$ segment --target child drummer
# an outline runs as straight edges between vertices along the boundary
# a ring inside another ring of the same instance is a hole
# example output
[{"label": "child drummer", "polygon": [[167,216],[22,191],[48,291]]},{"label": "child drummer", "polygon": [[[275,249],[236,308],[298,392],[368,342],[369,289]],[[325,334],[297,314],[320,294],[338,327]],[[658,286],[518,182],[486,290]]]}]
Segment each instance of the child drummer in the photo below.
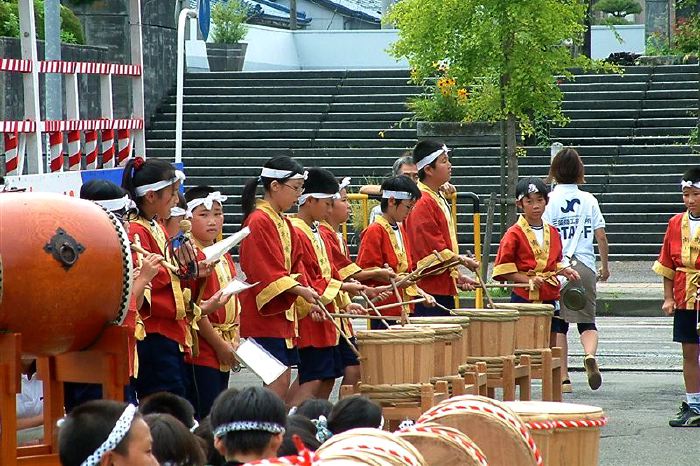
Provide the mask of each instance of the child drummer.
[{"label": "child drummer", "polygon": [[686,400],[682,402],[680,410],[668,423],[673,427],[700,427],[700,345],[698,314],[700,306],[697,280],[700,275],[700,189],[700,167],[694,167],[685,172],[682,178],[681,185],[683,201],[687,211],[670,218],[659,257],[653,266],[653,270],[663,277],[664,289],[664,301],[662,309],[665,314],[673,317],[673,340],[682,344],[683,370],[686,394]]}]

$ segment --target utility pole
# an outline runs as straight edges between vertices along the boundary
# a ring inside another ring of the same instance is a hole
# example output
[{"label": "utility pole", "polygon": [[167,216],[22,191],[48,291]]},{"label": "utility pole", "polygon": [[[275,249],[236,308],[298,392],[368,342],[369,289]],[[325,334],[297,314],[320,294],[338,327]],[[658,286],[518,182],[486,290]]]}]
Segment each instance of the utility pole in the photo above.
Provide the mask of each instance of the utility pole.
[{"label": "utility pole", "polygon": [[295,0],[290,0],[290,30],[293,31],[297,30],[297,1]]},{"label": "utility pole", "polygon": [[[60,0],[44,0],[44,7],[45,50],[45,60],[61,60],[60,18]],[[45,94],[46,120],[63,120],[62,97],[62,78],[60,74],[54,73],[49,73],[45,75]]]}]

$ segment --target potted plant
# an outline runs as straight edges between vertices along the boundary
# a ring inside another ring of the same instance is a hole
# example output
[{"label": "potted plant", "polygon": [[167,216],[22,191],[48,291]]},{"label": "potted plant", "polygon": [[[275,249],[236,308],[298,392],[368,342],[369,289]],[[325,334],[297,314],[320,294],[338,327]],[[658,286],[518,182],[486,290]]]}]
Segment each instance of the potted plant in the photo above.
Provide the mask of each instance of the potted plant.
[{"label": "potted plant", "polygon": [[245,22],[248,16],[248,8],[242,0],[226,0],[213,5],[211,13],[212,27],[212,43],[207,43],[207,52],[210,71],[242,71],[247,47],[246,42],[240,42],[246,35],[247,29]]}]

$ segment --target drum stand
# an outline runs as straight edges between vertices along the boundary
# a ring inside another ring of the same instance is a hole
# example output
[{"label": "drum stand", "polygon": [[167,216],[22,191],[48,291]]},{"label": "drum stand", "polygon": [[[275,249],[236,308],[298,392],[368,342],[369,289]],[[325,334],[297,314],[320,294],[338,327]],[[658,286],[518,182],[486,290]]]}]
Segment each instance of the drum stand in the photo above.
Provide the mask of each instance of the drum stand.
[{"label": "drum stand", "polygon": [[516,385],[519,389],[520,401],[529,401],[531,397],[531,379],[530,356],[526,355],[522,355],[517,364],[515,355],[508,356],[488,357],[481,356],[467,358],[467,363],[472,364],[480,362],[485,362],[487,366],[488,397],[495,398],[495,388],[503,388],[503,401],[515,401]]},{"label": "drum stand", "polygon": [[531,379],[542,379],[542,401],[551,401],[562,402],[562,396],[561,384],[562,376],[562,369],[561,365],[562,359],[562,349],[559,347],[549,348],[516,350],[516,359],[519,364],[521,356],[528,355],[531,359],[530,367],[531,369]]},{"label": "drum stand", "polygon": [[128,342],[129,329],[119,326],[108,326],[92,347],[84,351],[66,353],[50,357],[37,358],[37,376],[43,383],[44,409],[44,444],[17,448],[16,396],[21,390],[20,378],[21,364],[21,335],[14,333],[0,334],[0,425],[2,429],[0,437],[0,466],[59,466],[56,422],[64,417],[63,394],[63,382],[96,383],[102,385],[104,399],[123,400],[124,388],[129,379]]}]

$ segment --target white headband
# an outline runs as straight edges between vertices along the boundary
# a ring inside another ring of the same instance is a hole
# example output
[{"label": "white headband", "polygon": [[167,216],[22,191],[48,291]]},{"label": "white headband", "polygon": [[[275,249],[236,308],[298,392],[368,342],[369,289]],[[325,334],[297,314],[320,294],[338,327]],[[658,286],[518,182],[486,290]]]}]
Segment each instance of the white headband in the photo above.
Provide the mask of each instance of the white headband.
[{"label": "white headband", "polygon": [[339,199],[339,193],[332,194],[322,193],[305,193],[300,196],[298,200],[298,205],[302,205],[311,197],[318,199],[329,199],[327,198],[335,199]]},{"label": "white headband", "polygon": [[285,428],[279,424],[267,422],[249,421],[240,421],[224,424],[217,427],[213,432],[213,436],[220,438],[230,432],[251,431],[262,431],[274,434],[284,434]]},{"label": "white headband", "polygon": [[694,182],[683,180],[681,182],[681,188],[695,188],[700,189],[700,182]]},{"label": "white headband", "polygon": [[184,209],[177,206],[171,208],[170,213],[170,217],[186,216],[188,211]]},{"label": "white headband", "polygon": [[126,436],[130,430],[133,419],[137,411],[135,405],[129,404],[121,415],[107,438],[92,454],[81,463],[81,466],[95,466],[99,464],[102,458],[106,453],[115,449]]},{"label": "white headband", "polygon": [[109,212],[113,212],[121,210],[130,209],[132,202],[127,194],[124,197],[115,199],[102,200],[98,200],[92,201],[99,205]]},{"label": "white headband", "polygon": [[142,186],[136,187],[135,191],[136,197],[142,197],[146,195],[146,193],[153,191],[154,192],[158,191],[174,184],[179,181],[184,182],[186,178],[184,173],[180,170],[176,170],[174,177],[168,180],[164,180]]},{"label": "white headband", "polygon": [[450,150],[445,144],[441,148],[435,151],[417,162],[416,166],[418,171],[421,170],[434,161],[441,155],[450,151]]},{"label": "white headband", "polygon": [[[531,182],[528,186],[528,191],[527,193],[528,195],[532,193],[538,193],[539,191],[537,187],[533,184]],[[525,198],[525,194],[521,194],[517,196],[516,200],[521,200],[524,196]]]},{"label": "white headband", "polygon": [[408,192],[400,191],[382,190],[382,199],[388,199],[393,198],[399,200],[408,200],[413,199],[414,196]]},{"label": "white headband", "polygon": [[351,185],[351,177],[344,177],[340,183],[339,186],[339,192]]},{"label": "white headband", "polygon": [[227,200],[227,196],[222,195],[220,191],[215,191],[208,194],[207,197],[194,199],[187,203],[187,211],[186,213],[188,217],[192,217],[192,213],[197,206],[203,205],[208,210],[212,210],[214,202],[219,202],[219,204],[223,206],[223,202]]},{"label": "white headband", "polygon": [[285,170],[280,170],[269,168],[263,167],[261,172],[260,177],[276,179],[302,179],[306,180],[308,176],[308,171],[304,171],[304,174],[295,173],[291,171]]}]

